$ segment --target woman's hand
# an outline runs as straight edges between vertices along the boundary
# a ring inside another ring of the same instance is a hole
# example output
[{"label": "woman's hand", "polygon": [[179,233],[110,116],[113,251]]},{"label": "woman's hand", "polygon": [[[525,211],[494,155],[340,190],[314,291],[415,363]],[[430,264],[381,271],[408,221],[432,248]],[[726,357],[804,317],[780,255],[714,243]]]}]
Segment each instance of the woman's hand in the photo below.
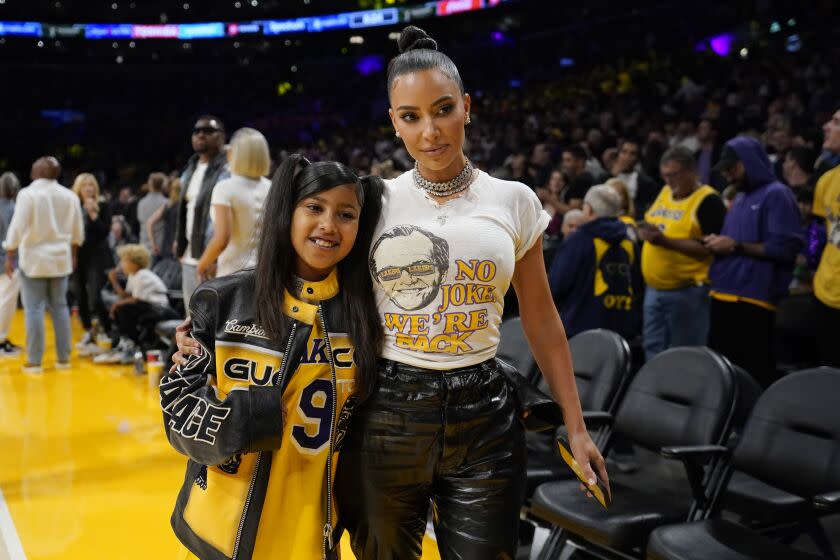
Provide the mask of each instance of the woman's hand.
[{"label": "woman's hand", "polygon": [[[584,431],[574,434],[569,434],[569,443],[573,456],[582,469],[590,485],[596,483],[596,475],[609,488],[609,478],[605,466],[605,462],[600,452],[595,444],[592,440],[588,432]],[[586,493],[592,499],[592,495],[582,483],[579,488]]]}]

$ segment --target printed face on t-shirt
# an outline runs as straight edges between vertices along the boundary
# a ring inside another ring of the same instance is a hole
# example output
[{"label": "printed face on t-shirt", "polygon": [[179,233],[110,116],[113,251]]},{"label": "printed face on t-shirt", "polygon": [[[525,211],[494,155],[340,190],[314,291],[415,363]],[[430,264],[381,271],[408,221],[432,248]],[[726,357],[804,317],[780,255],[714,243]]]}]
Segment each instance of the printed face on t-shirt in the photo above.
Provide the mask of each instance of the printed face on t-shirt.
[{"label": "printed face on t-shirt", "polygon": [[442,280],[448,268],[448,245],[445,240],[414,226],[398,226],[386,232],[381,236],[373,253],[371,267],[376,280],[394,304],[405,310],[414,310],[424,308],[437,297]]}]

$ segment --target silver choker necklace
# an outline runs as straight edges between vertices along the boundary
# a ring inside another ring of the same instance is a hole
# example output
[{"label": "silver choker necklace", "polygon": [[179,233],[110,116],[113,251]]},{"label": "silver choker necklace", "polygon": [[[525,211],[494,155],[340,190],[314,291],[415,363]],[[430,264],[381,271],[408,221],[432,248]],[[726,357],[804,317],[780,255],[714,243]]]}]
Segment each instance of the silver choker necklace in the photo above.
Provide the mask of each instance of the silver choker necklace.
[{"label": "silver choker necklace", "polygon": [[430,194],[440,197],[444,197],[453,195],[463,191],[470,185],[473,174],[474,168],[470,162],[466,159],[464,169],[454,178],[444,182],[432,182],[426,179],[420,174],[417,162],[415,162],[415,166],[413,172],[413,176],[416,186]]}]

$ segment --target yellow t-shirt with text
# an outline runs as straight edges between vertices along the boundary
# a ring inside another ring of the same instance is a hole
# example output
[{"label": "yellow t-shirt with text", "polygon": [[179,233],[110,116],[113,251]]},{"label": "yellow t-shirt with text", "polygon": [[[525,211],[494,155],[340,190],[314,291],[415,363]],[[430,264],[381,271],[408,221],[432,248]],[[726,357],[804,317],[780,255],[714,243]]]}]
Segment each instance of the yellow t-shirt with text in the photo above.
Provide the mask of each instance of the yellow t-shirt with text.
[{"label": "yellow t-shirt with text", "polygon": [[827,242],[816,273],[813,282],[816,297],[824,304],[835,309],[840,309],[840,165],[823,175],[818,182],[815,193],[812,212],[816,215],[825,218],[826,224]]},{"label": "yellow t-shirt with text", "polygon": [[[656,289],[665,290],[677,289],[692,285],[708,283],[708,273],[713,257],[700,260],[677,251],[649,243],[644,243],[642,250],[642,273],[646,284]],[[645,216],[645,220],[660,229],[666,236],[677,239],[701,239],[704,233],[701,229],[696,213],[702,202],[709,196],[718,196],[717,191],[708,185],[701,186],[689,196],[679,200],[674,199],[670,186],[665,185]]]}]

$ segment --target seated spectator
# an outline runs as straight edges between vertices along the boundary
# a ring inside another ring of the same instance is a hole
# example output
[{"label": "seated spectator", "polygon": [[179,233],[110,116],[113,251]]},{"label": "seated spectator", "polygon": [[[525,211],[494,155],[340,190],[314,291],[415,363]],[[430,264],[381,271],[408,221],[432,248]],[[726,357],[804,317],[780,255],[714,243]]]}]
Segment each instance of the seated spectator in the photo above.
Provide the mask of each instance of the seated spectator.
[{"label": "seated spectator", "polygon": [[548,183],[543,187],[536,188],[536,192],[543,205],[544,210],[552,217],[552,220],[547,228],[546,232],[550,235],[556,235],[560,232],[560,228],[564,213],[570,209],[563,201],[563,194],[568,185],[568,179],[561,170],[554,170],[551,174]]},{"label": "seated spectator", "polygon": [[697,131],[698,149],[696,153],[698,175],[701,183],[710,185],[720,192],[727,186],[725,180],[720,173],[713,171],[714,164],[719,158],[721,147],[717,140],[718,131],[715,122],[711,119],[706,118],[701,120],[698,126]]},{"label": "seated spectator", "polygon": [[154,327],[157,322],[168,319],[176,318],[176,313],[170,308],[166,287],[161,279],[148,268],[150,261],[150,254],[144,246],[137,244],[127,244],[118,249],[119,267],[127,277],[127,282],[124,290],[117,278],[116,269],[112,269],[109,274],[109,280],[119,299],[111,306],[110,313],[116,324],[116,331],[112,337],[112,342],[116,342],[112,351],[94,358],[94,363],[132,363],[135,351],[154,346]]},{"label": "seated spectator", "polygon": [[569,178],[569,186],[565,192],[563,201],[567,206],[564,210],[564,212],[572,208],[582,208],[583,199],[586,193],[595,182],[594,176],[586,170],[586,166],[588,155],[584,148],[579,145],[570,145],[562,152],[562,170]]},{"label": "seated spectator", "polygon": [[618,217],[620,221],[635,229],[635,207],[626,184],[620,179],[614,177],[607,180],[605,184],[615,190],[620,197],[621,201],[621,206]]},{"label": "seated spectator", "polygon": [[619,146],[618,156],[614,164],[610,169],[612,177],[619,179],[625,184],[629,195],[633,202],[634,214],[631,215],[637,219],[641,219],[659,192],[659,188],[656,182],[641,170],[640,165],[641,147],[638,141],[631,139],[624,139]]},{"label": "seated spectator", "polygon": [[704,236],[720,232],[726,210],[720,197],[712,187],[700,184],[696,172],[696,161],[693,153],[685,147],[680,146],[670,149],[662,156],[660,175],[668,181],[638,227],[638,235],[643,241],[641,267],[646,286],[644,302],[644,347],[647,361],[670,347],[704,345],[707,339],[709,316],[709,285],[708,273],[713,254],[702,244]]},{"label": "seated spectator", "polygon": [[[809,187],[814,188],[816,180],[812,179],[814,167],[816,160],[816,153],[812,150],[803,146],[793,146],[787,153],[785,157],[782,169],[785,183],[795,190]],[[813,201],[813,191],[811,198]]]},{"label": "seated spectator", "polygon": [[794,279],[791,285],[791,292],[812,292],[812,281],[819,264],[827,240],[824,219],[813,214],[814,188],[802,187],[795,192],[800,211],[800,220],[804,242],[801,251],[797,256],[794,271]]},{"label": "seated spectator", "polygon": [[117,249],[123,245],[131,243],[135,241],[131,228],[124,217],[120,215],[113,215],[111,221],[110,230],[107,238],[109,248],[111,251],[114,261],[118,261]]},{"label": "seated spectator", "polygon": [[588,190],[583,203],[583,224],[565,240],[558,250],[550,269],[549,280],[552,293],[569,337],[586,330],[597,328],[611,329],[630,340],[639,334],[640,322],[637,299],[642,290],[637,245],[629,238],[626,226],[615,217],[620,207],[620,198],[612,188],[605,185],[597,185]]},{"label": "seated spectator", "polygon": [[563,215],[562,226],[561,230],[563,238],[566,239],[572,234],[584,223],[585,219],[583,211],[576,209],[572,209]]},{"label": "seated spectator", "polygon": [[749,372],[766,388],[778,377],[773,343],[777,303],[788,293],[794,262],[802,243],[798,207],[791,189],[777,180],[765,150],[756,139],[741,135],[726,143],[722,151],[721,160],[716,166],[739,191],[731,208],[727,214],[720,235],[707,235],[703,243],[715,256],[709,271],[711,291],[709,346]]}]

